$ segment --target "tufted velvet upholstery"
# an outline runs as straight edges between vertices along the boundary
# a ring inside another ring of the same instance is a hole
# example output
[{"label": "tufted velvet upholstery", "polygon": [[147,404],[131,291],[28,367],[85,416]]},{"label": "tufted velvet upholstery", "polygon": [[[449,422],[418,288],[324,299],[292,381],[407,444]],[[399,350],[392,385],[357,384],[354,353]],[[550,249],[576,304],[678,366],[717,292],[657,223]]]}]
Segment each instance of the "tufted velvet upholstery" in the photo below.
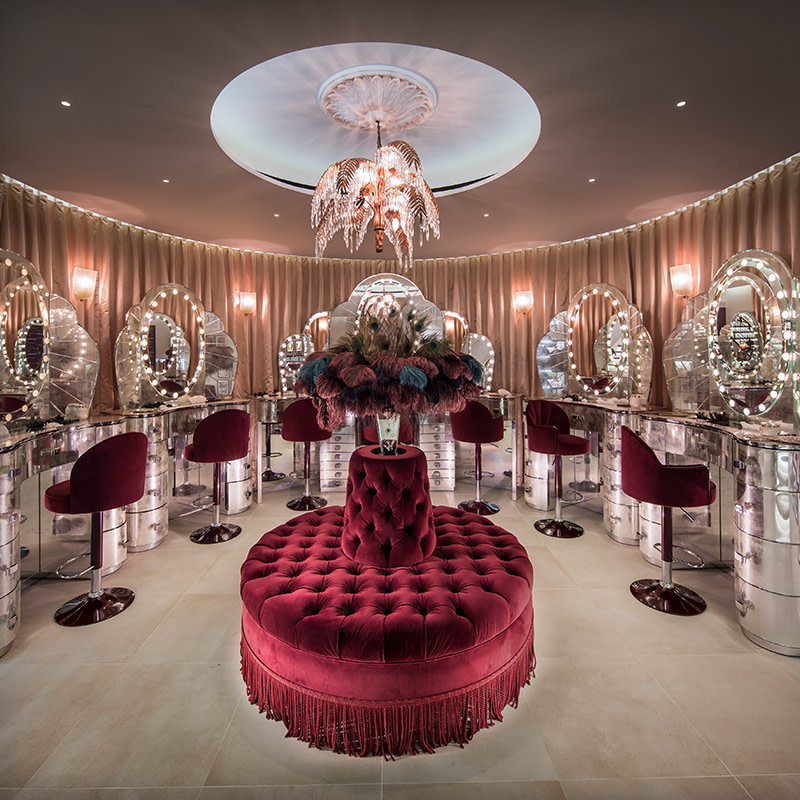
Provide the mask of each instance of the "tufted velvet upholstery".
[{"label": "tufted velvet upholstery", "polygon": [[312,400],[308,398],[301,398],[291,403],[284,411],[282,423],[282,436],[285,441],[307,442],[327,440],[332,436],[331,431],[325,429],[320,426],[317,419],[317,412]]},{"label": "tufted velvet upholstery", "polygon": [[100,512],[123,507],[138,501],[144,495],[144,488],[147,452],[147,438],[143,433],[132,432],[117,435],[101,441],[82,454],[74,464],[69,479],[48,487],[44,496],[44,507],[53,513],[64,514],[76,514]]},{"label": "tufted velvet upholstery", "polygon": [[425,453],[414,447],[401,447],[395,456],[381,456],[378,449],[368,446],[360,448],[353,453],[350,460],[344,520],[345,530],[342,537],[342,548],[345,554],[360,564],[384,567],[394,567],[415,564],[431,555],[435,545],[435,535]]},{"label": "tufted velvet upholstery", "polygon": [[716,486],[710,479],[709,468],[704,465],[663,465],[645,441],[627,426],[623,426],[621,443],[622,459],[622,488],[625,493],[639,501],[667,507],[698,507],[712,504],[716,497]]},{"label": "tufted velvet upholstery", "polygon": [[185,459],[202,463],[219,463],[243,458],[247,455],[249,447],[250,417],[245,410],[229,409],[213,413],[201,420],[197,425],[193,434],[193,442],[185,448]]},{"label": "tufted velvet upholstery", "polygon": [[[532,567],[525,551],[514,536],[481,517],[443,506],[433,509],[438,541],[432,556],[417,564],[389,569],[360,565],[342,553],[341,543],[344,509],[336,506],[300,515],[264,535],[251,550],[240,572],[244,627],[250,648],[264,648],[285,679],[342,696],[368,698],[428,695],[466,684],[499,657],[489,654],[493,647],[517,649],[530,629],[532,597]],[[384,673],[360,669],[360,664],[397,667]],[[399,677],[414,665],[420,668],[413,681]],[[455,662],[447,661],[450,656],[469,653],[469,658]],[[366,686],[363,675],[371,674],[378,683]],[[504,642],[504,633],[514,628],[513,642]],[[436,666],[440,659],[450,666],[441,671]],[[425,676],[435,675],[435,683],[426,682]],[[333,674],[337,661],[344,666]]]},{"label": "tufted velvet upholstery", "polygon": [[528,402],[526,409],[528,448],[535,452],[553,455],[571,456],[583,454],[588,452],[590,444],[587,439],[570,434],[569,418],[565,411],[556,404],[547,400],[537,399]]},{"label": "tufted velvet upholstery", "polygon": [[504,435],[504,420],[502,414],[496,415],[485,405],[476,400],[469,400],[462,411],[450,413],[450,417],[452,436],[457,441],[477,444],[495,442],[502,440]]}]

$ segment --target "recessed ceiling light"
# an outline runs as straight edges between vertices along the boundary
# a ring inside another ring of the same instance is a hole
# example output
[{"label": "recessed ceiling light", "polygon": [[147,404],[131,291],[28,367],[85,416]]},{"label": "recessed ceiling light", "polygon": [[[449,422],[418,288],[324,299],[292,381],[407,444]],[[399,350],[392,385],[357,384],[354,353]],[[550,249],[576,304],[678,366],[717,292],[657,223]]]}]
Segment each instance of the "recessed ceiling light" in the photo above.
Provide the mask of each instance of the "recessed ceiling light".
[{"label": "recessed ceiling light", "polygon": [[71,107],[71,102],[70,102],[66,100],[61,100],[63,101],[60,101],[62,106],[65,107]]},{"label": "recessed ceiling light", "polygon": [[686,105],[686,101],[684,100],[682,100],[676,103],[677,107],[683,107]]},{"label": "recessed ceiling light", "polygon": [[484,213],[483,216],[485,217],[489,217],[489,213]]},{"label": "recessed ceiling light", "polygon": [[275,213],[272,215],[276,218],[278,218],[280,216],[279,213]]},{"label": "recessed ceiling light", "polygon": [[592,183],[596,182],[596,180],[595,178],[592,178],[588,179],[589,184],[590,183]]},{"label": "recessed ceiling light", "polygon": [[161,180],[163,181],[161,182],[165,183],[170,183],[170,179],[165,178]]}]

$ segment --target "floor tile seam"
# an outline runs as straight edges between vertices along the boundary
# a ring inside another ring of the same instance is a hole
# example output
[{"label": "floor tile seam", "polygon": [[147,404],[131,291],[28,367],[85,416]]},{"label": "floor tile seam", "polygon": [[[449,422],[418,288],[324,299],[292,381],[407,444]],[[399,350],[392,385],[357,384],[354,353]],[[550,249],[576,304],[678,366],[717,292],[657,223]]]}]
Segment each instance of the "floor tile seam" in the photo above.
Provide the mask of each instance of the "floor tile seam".
[{"label": "floor tile seam", "polygon": [[[649,668],[640,654],[635,656],[645,671],[659,687],[680,716],[684,719],[687,726],[692,729],[727,772],[729,776],[735,778],[733,771],[710,741],[706,738],[694,723],[689,718],[680,707],[669,691],[658,678]],[[694,654],[690,654],[686,657],[694,657]],[[680,655],[676,657],[684,657]]]},{"label": "floor tile seam", "polygon": [[[203,788],[208,787],[208,779],[215,764],[224,743],[229,733],[234,720],[244,700],[249,700],[243,692],[234,706],[226,727],[219,739],[217,746],[212,758],[208,762],[208,767],[205,775],[203,779]],[[216,786],[212,788],[220,788]]]}]

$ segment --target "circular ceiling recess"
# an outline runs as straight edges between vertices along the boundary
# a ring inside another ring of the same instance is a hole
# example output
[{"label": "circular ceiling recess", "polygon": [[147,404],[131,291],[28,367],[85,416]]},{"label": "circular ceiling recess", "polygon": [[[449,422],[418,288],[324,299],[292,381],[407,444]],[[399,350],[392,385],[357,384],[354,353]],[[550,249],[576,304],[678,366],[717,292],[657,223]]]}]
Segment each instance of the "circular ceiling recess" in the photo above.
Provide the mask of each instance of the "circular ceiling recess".
[{"label": "circular ceiling recess", "polygon": [[228,83],[216,98],[211,111],[211,129],[220,147],[237,164],[263,179],[301,192],[312,193],[324,171],[333,163],[354,156],[374,158],[378,121],[381,125],[381,138],[385,144],[400,135],[419,153],[426,181],[438,196],[463,191],[496,179],[518,165],[530,153],[540,136],[541,118],[535,102],[522,87],[502,72],[481,62],[438,49],[394,43],[349,43],[316,47],[284,54],[248,69]]}]

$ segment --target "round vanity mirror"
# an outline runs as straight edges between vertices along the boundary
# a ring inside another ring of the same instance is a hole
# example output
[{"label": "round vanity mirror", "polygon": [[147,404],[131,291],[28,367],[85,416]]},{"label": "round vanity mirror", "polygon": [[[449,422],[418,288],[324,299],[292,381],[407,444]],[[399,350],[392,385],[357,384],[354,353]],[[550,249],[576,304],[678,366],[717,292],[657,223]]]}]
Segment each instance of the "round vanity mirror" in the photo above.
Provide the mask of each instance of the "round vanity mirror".
[{"label": "round vanity mirror", "polygon": [[629,330],[630,325],[627,301],[615,287],[603,284],[596,284],[587,287],[576,295],[571,302],[568,312],[568,333],[567,340],[570,374],[586,395],[601,396],[614,390],[621,378],[628,374]]},{"label": "round vanity mirror", "polygon": [[737,254],[726,261],[715,276],[709,291],[708,344],[711,369],[716,386],[729,408],[745,416],[762,414],[773,408],[786,389],[791,376],[794,347],[794,320],[792,306],[792,277],[787,265],[775,254],[759,250],[749,250]]},{"label": "round vanity mirror", "polygon": [[49,371],[49,336],[47,299],[49,294],[39,273],[29,262],[18,254],[3,250],[0,254],[0,370],[0,421],[7,422],[28,412],[42,393]]},{"label": "round vanity mirror", "polygon": [[151,290],[142,301],[143,312],[139,343],[143,372],[153,389],[164,398],[176,398],[191,392],[202,376],[205,364],[205,345],[204,310],[198,298],[186,287],[174,284],[166,284]]},{"label": "round vanity mirror", "polygon": [[292,390],[296,379],[296,373],[305,360],[314,350],[314,345],[310,336],[306,334],[292,334],[281,342],[279,353],[279,370],[282,394]]},{"label": "round vanity mirror", "polygon": [[495,350],[490,340],[485,336],[473,333],[469,333],[464,337],[461,349],[464,353],[470,355],[478,361],[483,368],[482,378],[480,384],[482,389],[487,391],[491,390],[495,360]]}]

